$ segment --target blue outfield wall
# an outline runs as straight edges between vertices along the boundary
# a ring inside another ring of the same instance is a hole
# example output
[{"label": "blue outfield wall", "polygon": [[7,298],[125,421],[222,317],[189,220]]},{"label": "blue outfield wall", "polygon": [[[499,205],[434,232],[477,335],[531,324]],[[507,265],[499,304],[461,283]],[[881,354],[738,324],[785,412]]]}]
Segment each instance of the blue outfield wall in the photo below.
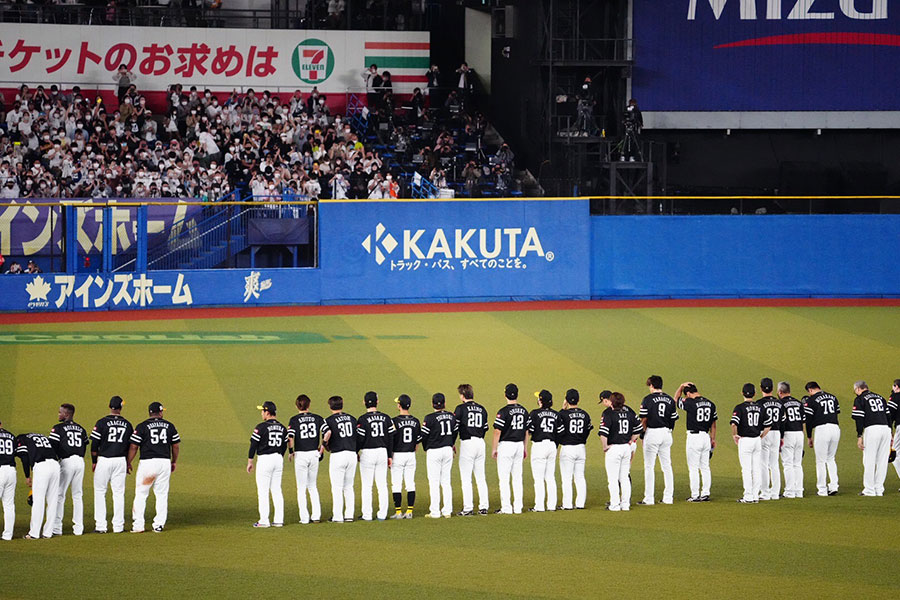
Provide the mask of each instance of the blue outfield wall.
[{"label": "blue outfield wall", "polygon": [[900,215],[780,216],[590,217],[587,200],[545,200],[425,201],[330,201],[319,204],[320,268],[153,271],[145,273],[99,273],[19,275],[0,275],[0,311],[117,310],[177,307],[548,299],[837,296],[900,296]]},{"label": "blue outfield wall", "polygon": [[592,217],[592,297],[623,298],[658,297],[690,297],[900,296],[900,215],[815,215],[755,216]]}]

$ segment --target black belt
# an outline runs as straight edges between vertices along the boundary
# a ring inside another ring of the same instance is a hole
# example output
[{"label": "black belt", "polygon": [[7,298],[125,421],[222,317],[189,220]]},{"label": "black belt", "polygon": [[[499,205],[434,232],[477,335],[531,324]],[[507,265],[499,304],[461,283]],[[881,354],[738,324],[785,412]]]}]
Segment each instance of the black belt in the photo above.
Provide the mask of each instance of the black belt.
[{"label": "black belt", "polygon": [[692,434],[704,433],[708,433],[708,431],[704,430],[688,430],[687,433]]}]

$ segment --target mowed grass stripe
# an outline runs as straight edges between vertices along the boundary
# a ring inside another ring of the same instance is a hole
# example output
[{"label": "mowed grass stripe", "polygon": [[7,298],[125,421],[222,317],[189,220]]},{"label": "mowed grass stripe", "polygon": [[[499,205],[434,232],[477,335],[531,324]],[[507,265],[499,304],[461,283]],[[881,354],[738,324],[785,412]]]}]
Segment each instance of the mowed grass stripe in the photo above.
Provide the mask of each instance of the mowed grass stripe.
[{"label": "mowed grass stripe", "polygon": [[851,333],[857,337],[874,341],[894,347],[896,353],[900,336],[900,308],[892,307],[883,307],[877,310],[863,310],[839,308],[824,308],[813,311],[802,308],[783,308],[782,310],[794,314],[803,319],[816,322]]}]

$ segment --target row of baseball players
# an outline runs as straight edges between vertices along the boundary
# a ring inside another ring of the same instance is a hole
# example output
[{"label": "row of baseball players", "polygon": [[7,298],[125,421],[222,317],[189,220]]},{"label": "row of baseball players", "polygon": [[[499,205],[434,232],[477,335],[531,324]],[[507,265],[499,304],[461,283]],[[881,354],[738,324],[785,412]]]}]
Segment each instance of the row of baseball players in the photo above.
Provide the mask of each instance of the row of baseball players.
[{"label": "row of baseball players", "polygon": [[140,451],[140,461],[137,469],[132,516],[133,522],[132,533],[144,532],[146,500],[152,488],[156,501],[156,515],[152,523],[153,530],[161,533],[167,520],[169,479],[176,466],[179,453],[180,436],[173,424],[163,418],[164,407],[157,401],[148,406],[148,418],[135,427],[121,415],[124,403],[121,397],[113,396],[109,403],[110,414],[97,421],[90,434],[74,420],[75,407],[68,403],[60,405],[57,422],[48,435],[28,433],[15,436],[0,425],[0,496],[3,508],[2,540],[12,540],[15,517],[16,455],[20,460],[27,484],[31,489],[31,515],[29,532],[23,537],[30,540],[62,535],[64,506],[67,492],[71,488],[73,534],[83,534],[83,482],[85,467],[84,458],[89,439],[93,473],[95,533],[106,533],[108,529],[106,497],[108,488],[112,490],[113,506],[112,528],[115,533],[124,532],[126,475],[131,473],[133,459]]},{"label": "row of baseball players", "polygon": [[[355,506],[354,482],[357,464],[360,470],[363,520],[388,518],[387,473],[390,469],[395,514],[391,518],[412,518],[415,496],[416,445],[421,444],[426,454],[430,499],[428,518],[452,516],[451,468],[459,437],[459,466],[464,504],[458,515],[488,514],[488,493],[485,475],[485,436],[490,427],[487,410],[475,401],[472,385],[459,385],[460,403],[452,413],[445,410],[445,395],[438,393],[432,397],[433,411],[421,422],[410,414],[411,400],[406,394],[396,398],[400,414],[392,418],[378,410],[378,394],[369,391],[364,398],[366,413],[357,419],[343,411],[343,399],[336,395],[327,400],[332,414],[325,419],[310,412],[310,400],[305,394],[296,398],[297,412],[286,427],[277,420],[275,403],[267,402],[258,407],[264,420],[252,432],[246,471],[256,468],[259,514],[255,527],[283,526],[284,505],[281,487],[284,452],[295,465],[300,523],[318,522],[322,514],[316,480],[324,450],[330,450],[329,473],[333,504],[332,522],[353,521]],[[743,402],[735,407],[730,422],[733,439],[738,448],[744,486],[744,504],[782,497],[778,458],[781,454],[785,477],[784,498],[803,497],[802,459],[806,426],[808,444],[815,449],[818,495],[828,496],[838,493],[837,469],[834,459],[840,432],[837,422],[839,402],[813,382],[806,383],[808,395],[802,401],[792,397],[789,383],[780,381],[776,389],[771,379],[765,378],[759,383],[763,395],[758,401],[753,383],[742,387]],[[709,501],[711,480],[709,461],[716,444],[717,407],[690,382],[680,385],[674,398],[662,391],[662,377],[652,376],[646,381],[650,392],[642,401],[638,414],[626,405],[623,394],[605,391],[599,397],[606,406],[598,431],[605,454],[611,511],[629,510],[631,494],[630,467],[639,437],[643,440],[645,479],[643,506],[655,503],[655,464],[658,458],[664,475],[663,504],[672,504],[674,488],[671,460],[672,433],[680,407],[686,414],[686,446],[692,502]],[[562,410],[554,412],[552,394],[545,389],[537,393],[538,408],[530,412],[518,402],[518,387],[509,383],[504,392],[507,404],[499,410],[493,422],[492,458],[497,459],[501,504],[496,513],[520,513],[523,509],[522,465],[530,450],[536,512],[557,509],[556,458],[558,452],[562,482],[562,510],[585,508],[585,443],[593,427],[589,414],[579,407],[579,392],[568,389]],[[900,418],[900,380],[895,380],[891,401],[869,391],[864,381],[856,382],[853,413],[865,467],[863,496],[883,495],[888,461],[893,461],[900,476],[900,465],[890,453],[892,424]],[[373,511],[373,486],[378,490],[378,512]],[[474,502],[473,475],[479,492],[477,510]],[[270,520],[270,495],[275,517]],[[405,512],[402,492],[407,491]]]}]

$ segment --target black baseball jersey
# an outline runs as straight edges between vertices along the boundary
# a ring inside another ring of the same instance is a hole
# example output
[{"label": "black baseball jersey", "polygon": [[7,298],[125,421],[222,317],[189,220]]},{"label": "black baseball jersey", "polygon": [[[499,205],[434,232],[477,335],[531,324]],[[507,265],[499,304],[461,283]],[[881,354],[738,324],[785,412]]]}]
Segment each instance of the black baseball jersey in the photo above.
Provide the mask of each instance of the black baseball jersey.
[{"label": "black baseball jersey", "polygon": [[559,416],[557,412],[548,408],[543,408],[532,411],[528,418],[526,425],[526,429],[530,434],[533,442],[539,442],[547,440],[556,442],[556,434],[559,424]]},{"label": "black baseball jersey", "polygon": [[898,427],[900,427],[900,392],[893,392],[890,396],[888,403],[889,413],[892,418],[892,423]]},{"label": "black baseball jersey", "polygon": [[626,444],[630,442],[633,436],[639,434],[642,426],[640,420],[632,409],[624,405],[621,409],[607,408],[602,415],[598,435],[607,437],[607,443],[611,445],[622,444]]},{"label": "black baseball jersey", "polygon": [[772,426],[772,422],[766,420],[764,412],[760,406],[754,402],[743,402],[735,407],[730,422],[737,427],[737,432],[738,436],[743,437],[754,438],[759,437],[764,429]]},{"label": "black baseball jersey", "polygon": [[709,432],[713,423],[717,421],[717,412],[715,404],[708,399],[702,396],[694,398],[685,397],[680,399],[678,403],[679,407],[685,411],[686,415],[686,429],[690,432]]},{"label": "black baseball jersey", "polygon": [[498,412],[492,427],[501,432],[499,441],[520,442],[524,442],[526,423],[529,415],[527,410],[521,404],[508,404],[501,408]]},{"label": "black baseball jersey", "polygon": [[469,401],[460,404],[455,409],[454,414],[459,424],[459,440],[466,440],[472,438],[478,438],[483,439],[489,427],[488,412],[484,407],[474,401]]},{"label": "black baseball jersey", "polygon": [[834,396],[823,391],[819,391],[808,399],[805,404],[804,409],[806,415],[807,437],[812,437],[814,428],[827,423],[838,424],[838,416],[840,409],[838,399]]},{"label": "black baseball jersey", "polygon": [[421,437],[421,425],[419,420],[415,417],[411,415],[401,415],[393,418],[394,435],[393,436],[393,452],[415,452],[418,443]]},{"label": "black baseball jersey", "polygon": [[256,427],[251,435],[250,445],[248,457],[252,459],[255,455],[261,455],[278,454],[283,456],[287,446],[287,429],[278,421],[274,419],[270,419],[262,422]]},{"label": "black baseball jersey", "polygon": [[427,450],[452,446],[455,442],[458,431],[458,423],[454,415],[446,411],[437,411],[427,415],[423,421],[421,427],[421,440],[423,448]]},{"label": "black baseball jersey", "polygon": [[322,431],[324,423],[324,419],[319,415],[307,412],[294,415],[289,421],[288,430],[288,438],[294,440],[294,449],[298,452],[304,452],[318,450],[320,443],[320,435]]},{"label": "black baseball jersey", "polygon": [[661,428],[674,429],[675,422],[678,418],[676,404],[673,398],[664,392],[654,392],[644,397],[642,401],[639,414],[641,419],[647,418],[646,427],[648,429]]},{"label": "black baseball jersey", "polygon": [[171,459],[171,446],[180,443],[180,437],[174,425],[161,417],[147,419],[138,425],[130,438],[131,444],[140,447],[140,459]]},{"label": "black baseball jersey", "polygon": [[578,445],[585,444],[593,427],[590,416],[587,412],[577,407],[572,407],[558,412],[558,421],[557,436],[556,440],[559,445]]},{"label": "black baseball jersey", "polygon": [[26,478],[30,477],[31,469],[37,464],[46,460],[56,460],[57,457],[48,438],[41,434],[33,433],[29,433],[19,438],[16,453],[22,462],[22,467]]},{"label": "black baseball jersey", "polygon": [[326,433],[331,432],[331,436],[328,443],[328,450],[333,453],[344,451],[357,452],[357,423],[355,418],[348,414],[342,412],[333,414],[326,418],[322,428],[322,432],[323,438]]},{"label": "black baseball jersey", "polygon": [[384,448],[388,451],[388,456],[392,456],[393,452],[393,439],[394,428],[392,419],[387,415],[378,411],[366,412],[357,419],[358,450],[369,449]]},{"label": "black baseball jersey", "polygon": [[126,457],[130,443],[130,438],[134,431],[131,423],[119,415],[108,415],[97,422],[90,436],[92,444],[91,449],[92,453],[96,452],[99,456],[109,458]]},{"label": "black baseball jersey", "polygon": [[15,466],[15,438],[12,433],[4,429],[0,428],[0,466]]},{"label": "black baseball jersey", "polygon": [[783,416],[783,405],[780,399],[770,395],[767,395],[760,398],[756,403],[760,406],[764,413],[763,418],[771,422],[773,430],[777,429],[780,433]]},{"label": "black baseball jersey", "polygon": [[84,457],[88,442],[88,434],[82,426],[72,421],[65,421],[56,424],[52,429],[48,437],[59,459],[64,459],[74,456]]},{"label": "black baseball jersey", "polygon": [[883,397],[876,393],[867,390],[855,398],[852,410],[852,417],[856,423],[857,436],[862,436],[864,428],[875,425],[890,425],[887,402]]},{"label": "black baseball jersey", "polygon": [[792,396],[782,397],[782,411],[781,432],[787,432],[802,431],[806,417],[803,404],[802,402]]}]

